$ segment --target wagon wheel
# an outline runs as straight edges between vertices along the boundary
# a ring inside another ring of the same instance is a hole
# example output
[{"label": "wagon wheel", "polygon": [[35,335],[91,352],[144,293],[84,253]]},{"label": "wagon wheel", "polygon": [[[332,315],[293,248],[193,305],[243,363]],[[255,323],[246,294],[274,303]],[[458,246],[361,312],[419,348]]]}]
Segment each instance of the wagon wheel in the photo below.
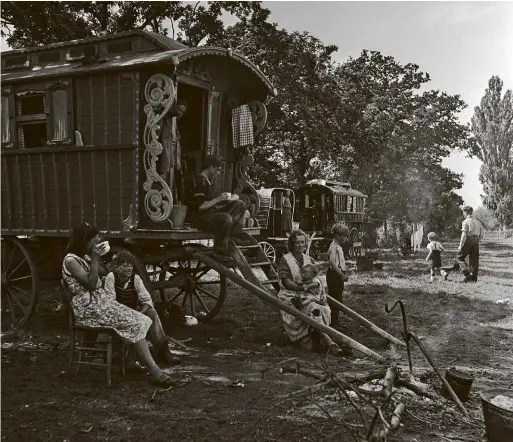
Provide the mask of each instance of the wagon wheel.
[{"label": "wagon wheel", "polygon": [[260,241],[259,244],[267,258],[271,263],[275,263],[276,261],[276,251],[272,244],[269,244],[271,243],[264,241]]},{"label": "wagon wheel", "polygon": [[16,239],[1,239],[1,262],[2,274],[1,278],[2,298],[2,322],[10,323],[12,325],[23,325],[30,319],[36,308],[39,289],[39,280],[35,263],[29,252],[20,240]]},{"label": "wagon wheel", "polygon": [[199,261],[190,258],[184,259],[183,258],[175,262],[161,263],[160,268],[158,283],[162,300],[168,304],[172,303],[180,307],[183,312],[187,315],[195,316],[200,320],[206,322],[215,317],[219,312],[226,298],[226,278]]}]

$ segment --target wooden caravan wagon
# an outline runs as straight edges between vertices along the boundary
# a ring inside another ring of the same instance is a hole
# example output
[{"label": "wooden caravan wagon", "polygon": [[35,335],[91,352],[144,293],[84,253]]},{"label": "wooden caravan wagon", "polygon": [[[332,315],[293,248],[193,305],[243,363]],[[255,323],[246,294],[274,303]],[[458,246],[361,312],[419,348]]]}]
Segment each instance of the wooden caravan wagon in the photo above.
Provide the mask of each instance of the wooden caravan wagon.
[{"label": "wooden caravan wagon", "polygon": [[256,217],[260,230],[260,234],[257,238],[264,252],[271,262],[277,262],[286,249],[287,235],[287,226],[283,225],[287,222],[283,219],[288,215],[284,212],[288,209],[284,205],[285,198],[288,198],[290,205],[290,216],[292,221],[295,207],[295,194],[293,190],[284,188],[262,188],[257,191],[260,201],[260,207]]},{"label": "wooden caravan wagon", "polygon": [[350,237],[345,252],[351,257],[361,255],[364,233],[366,195],[352,188],[350,184],[320,179],[310,181],[296,191],[296,215],[295,220],[299,222],[300,228],[311,235],[312,239],[311,248],[312,255],[319,256],[326,252],[331,240],[331,229],[334,224],[340,222],[346,225],[350,231]]},{"label": "wooden caravan wagon", "polygon": [[[225,279],[190,256],[186,241],[207,239],[211,236],[190,226],[183,226],[183,197],[189,177],[200,171],[202,157],[216,153],[224,159],[224,167],[216,190],[238,193],[253,218],[259,211],[259,198],[245,176],[253,160],[250,151],[254,139],[264,127],[266,118],[265,101],[276,93],[271,83],[253,63],[229,49],[212,47],[189,48],[167,37],[146,31],[125,33],[2,52],[1,214],[2,234],[2,310],[12,322],[24,323],[34,312],[41,283],[58,280],[65,246],[72,229],[83,221],[96,224],[114,250],[129,249],[137,258],[136,268],[150,288],[171,302],[177,302],[189,312],[211,318],[219,311],[226,293]],[[271,266],[260,254],[257,241],[247,236],[246,249],[255,248],[256,266]],[[251,111],[252,124],[244,127],[238,116],[241,109]],[[177,118],[183,99],[188,104],[183,118]],[[258,236],[259,228],[251,228],[245,232]]]}]

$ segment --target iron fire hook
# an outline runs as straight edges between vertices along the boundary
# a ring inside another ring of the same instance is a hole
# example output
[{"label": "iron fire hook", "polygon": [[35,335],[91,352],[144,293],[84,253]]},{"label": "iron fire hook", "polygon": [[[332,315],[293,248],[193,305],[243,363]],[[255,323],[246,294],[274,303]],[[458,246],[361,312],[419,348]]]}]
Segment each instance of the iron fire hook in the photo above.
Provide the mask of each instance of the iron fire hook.
[{"label": "iron fire hook", "polygon": [[401,300],[397,300],[390,309],[386,303],[385,306],[385,310],[388,314],[392,313],[396,306],[399,305],[401,309],[402,316],[403,322],[403,328],[402,337],[406,344],[408,361],[410,374],[413,374],[413,369],[411,355],[410,344],[410,340],[411,336],[408,330],[406,315],[404,305]]}]

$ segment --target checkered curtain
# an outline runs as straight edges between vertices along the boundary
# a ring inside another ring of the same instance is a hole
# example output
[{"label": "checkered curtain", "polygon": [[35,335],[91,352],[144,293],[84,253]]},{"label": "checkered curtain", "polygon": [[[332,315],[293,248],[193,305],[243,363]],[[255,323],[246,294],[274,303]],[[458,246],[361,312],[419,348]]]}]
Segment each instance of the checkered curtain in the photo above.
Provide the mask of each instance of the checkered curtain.
[{"label": "checkered curtain", "polygon": [[253,121],[251,111],[248,105],[242,105],[232,110],[232,121],[233,143],[234,148],[237,148],[254,144]]}]

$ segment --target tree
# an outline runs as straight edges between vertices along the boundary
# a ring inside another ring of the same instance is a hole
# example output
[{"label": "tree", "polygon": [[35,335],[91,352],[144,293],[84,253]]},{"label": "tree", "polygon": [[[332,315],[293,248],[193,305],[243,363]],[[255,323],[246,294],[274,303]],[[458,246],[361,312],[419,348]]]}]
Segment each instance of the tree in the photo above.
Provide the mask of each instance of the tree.
[{"label": "tree", "polygon": [[499,223],[493,211],[490,210],[483,206],[480,206],[475,209],[473,213],[475,217],[482,223],[483,227],[487,230],[495,230],[499,227]]},{"label": "tree", "polygon": [[[119,32],[144,29],[167,35],[168,30],[164,25],[164,20],[169,20],[172,33],[171,37],[188,45],[195,46],[202,42],[208,43],[209,39],[220,39],[226,29],[221,18],[224,12],[236,17],[244,23],[252,23],[266,20],[270,13],[268,9],[262,8],[259,2],[210,2],[205,6],[198,1],[195,5],[177,1],[158,2],[130,1],[101,1],[96,2],[82,1],[59,2],[53,1],[32,2],[4,1],[1,5],[1,34],[6,40],[8,45],[14,48],[34,46]],[[34,26],[34,17],[37,17],[37,26]]]},{"label": "tree", "polygon": [[377,220],[390,219],[396,221],[419,221],[427,219],[439,195],[461,187],[461,177],[451,173],[441,167],[441,160],[455,148],[466,150],[470,149],[468,128],[458,122],[457,115],[466,106],[459,96],[433,90],[420,93],[420,88],[429,82],[429,75],[420,71],[418,66],[410,63],[402,65],[393,58],[374,51],[363,51],[359,58],[351,58],[338,69],[339,80],[342,86],[342,99],[347,109],[347,119],[345,143],[353,146],[352,165],[350,179],[355,186],[369,195],[369,210],[371,217]]},{"label": "tree", "polygon": [[[334,71],[335,66],[331,57],[332,53],[337,50],[336,46],[324,44],[310,34],[297,32],[290,33],[271,23],[241,23],[226,30],[225,37],[215,42],[217,45],[230,47],[243,54],[257,64],[273,83],[279,92],[277,97],[268,104],[269,116],[266,129],[259,141],[258,147],[255,151],[256,165],[251,172],[257,181],[268,186],[285,185],[290,188],[303,184],[309,179],[318,177],[327,164],[335,164],[343,147],[342,129],[344,125],[344,107],[337,92],[339,88]],[[339,163],[337,169],[343,169],[344,163]]]},{"label": "tree", "polygon": [[472,131],[476,140],[476,146],[472,153],[482,161],[479,178],[483,185],[485,194],[483,200],[483,204],[494,212],[503,230],[513,218],[513,98],[512,91],[508,89],[502,97],[503,83],[499,77],[493,76],[490,80],[480,105],[475,108],[471,123]]}]

